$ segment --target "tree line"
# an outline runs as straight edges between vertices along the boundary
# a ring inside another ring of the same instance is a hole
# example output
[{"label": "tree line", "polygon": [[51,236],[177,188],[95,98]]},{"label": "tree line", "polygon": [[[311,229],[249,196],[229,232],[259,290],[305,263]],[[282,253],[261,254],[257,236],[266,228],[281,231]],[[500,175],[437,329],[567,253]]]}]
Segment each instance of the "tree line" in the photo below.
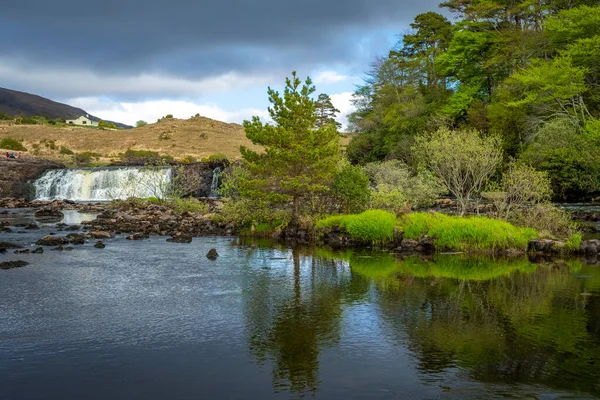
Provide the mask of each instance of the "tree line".
[{"label": "tree line", "polygon": [[454,23],[439,13],[431,12],[417,15],[411,25],[411,32],[405,34],[386,56],[375,59],[363,82],[354,93],[353,102],[357,110],[349,116],[351,130],[359,133],[348,146],[348,157],[351,162],[364,165],[370,162],[393,159],[402,161],[413,170],[417,169],[418,159],[413,146],[419,138],[442,127],[458,130],[476,130],[480,135],[497,137],[501,143],[503,164],[516,160],[547,172],[551,180],[555,198],[575,198],[600,190],[600,28],[600,2],[588,0],[552,1],[508,0],[450,0],[439,5],[454,14]]}]

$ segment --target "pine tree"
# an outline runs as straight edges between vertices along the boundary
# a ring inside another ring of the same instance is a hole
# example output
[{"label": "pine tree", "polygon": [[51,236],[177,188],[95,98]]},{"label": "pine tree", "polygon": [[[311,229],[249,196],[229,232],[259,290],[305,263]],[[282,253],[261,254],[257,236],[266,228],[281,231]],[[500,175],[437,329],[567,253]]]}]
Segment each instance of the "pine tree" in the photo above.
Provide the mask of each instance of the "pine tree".
[{"label": "pine tree", "polygon": [[333,106],[330,96],[324,93],[319,95],[315,103],[316,110],[317,114],[317,121],[316,125],[318,129],[319,128],[329,124],[331,124],[336,127],[337,130],[341,129],[341,123],[337,122],[335,118],[338,113],[341,111]]},{"label": "pine tree", "polygon": [[309,77],[303,84],[294,71],[292,77],[286,79],[286,85],[283,95],[268,87],[269,100],[272,105],[268,110],[273,123],[263,124],[257,116],[253,117],[252,121],[244,121],[246,136],[255,144],[264,147],[264,151],[257,152],[242,146],[241,151],[244,163],[250,174],[250,178],[241,183],[240,194],[244,197],[254,199],[258,202],[267,202],[273,210],[280,209],[291,211],[292,219],[296,219],[302,213],[302,201],[309,199],[311,195],[328,190],[328,186],[334,177],[340,157],[339,137],[333,124],[327,124],[317,127],[317,115],[314,100],[310,97],[315,90]]}]

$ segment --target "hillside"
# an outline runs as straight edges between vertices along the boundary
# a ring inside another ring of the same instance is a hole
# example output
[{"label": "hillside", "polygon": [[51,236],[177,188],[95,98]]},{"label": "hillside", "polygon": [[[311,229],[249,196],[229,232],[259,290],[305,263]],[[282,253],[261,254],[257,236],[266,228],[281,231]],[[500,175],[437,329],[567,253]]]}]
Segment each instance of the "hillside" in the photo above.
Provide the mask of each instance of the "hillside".
[{"label": "hillside", "polygon": [[[35,154],[41,157],[65,161],[69,156],[58,154],[61,145],[75,152],[89,151],[101,154],[106,159],[114,158],[128,149],[157,151],[161,154],[180,158],[187,156],[202,158],[221,153],[226,155],[232,160],[240,158],[239,145],[255,148],[247,138],[242,125],[222,122],[203,117],[194,117],[187,120],[168,118],[144,127],[125,130],[101,130],[82,127],[55,127],[40,125],[17,125],[6,122],[0,122],[0,139],[10,137],[22,141],[30,154]],[[55,149],[50,148],[42,141],[54,141]]]},{"label": "hillside", "polygon": [[[69,119],[74,119],[80,116],[89,114],[85,110],[61,103],[36,95],[4,88],[0,88],[0,112],[12,116],[43,116],[52,119],[60,118]],[[131,126],[111,121],[104,120],[106,122],[113,123],[117,126],[123,128],[131,128]],[[97,122],[101,119],[90,114],[90,119]]]}]

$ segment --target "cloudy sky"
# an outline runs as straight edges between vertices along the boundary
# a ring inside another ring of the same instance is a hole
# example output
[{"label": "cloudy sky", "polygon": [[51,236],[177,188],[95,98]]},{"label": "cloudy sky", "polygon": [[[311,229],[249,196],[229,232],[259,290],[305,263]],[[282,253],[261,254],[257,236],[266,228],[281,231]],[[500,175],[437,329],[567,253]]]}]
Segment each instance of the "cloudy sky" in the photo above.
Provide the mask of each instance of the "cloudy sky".
[{"label": "cloudy sky", "polygon": [[0,16],[0,37],[4,38],[0,58],[0,86],[36,94],[79,107],[100,118],[132,124],[141,119],[151,122],[168,113],[180,118],[187,118],[197,113],[208,117],[231,122],[240,122],[254,115],[265,116],[267,104],[266,86],[281,89],[286,76],[296,69],[301,77],[311,75],[318,91],[330,94],[336,107],[344,113],[350,111],[350,95],[375,56],[385,54],[418,13],[438,10],[439,0],[311,0],[297,1],[275,0],[87,0],[3,0]]}]

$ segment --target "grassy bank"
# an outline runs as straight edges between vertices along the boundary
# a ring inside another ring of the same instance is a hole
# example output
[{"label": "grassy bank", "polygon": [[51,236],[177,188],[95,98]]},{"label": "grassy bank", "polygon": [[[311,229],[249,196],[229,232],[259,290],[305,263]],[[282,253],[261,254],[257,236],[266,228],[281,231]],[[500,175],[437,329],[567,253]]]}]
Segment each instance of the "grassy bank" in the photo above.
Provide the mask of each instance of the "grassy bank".
[{"label": "grassy bank", "polygon": [[450,251],[492,251],[513,250],[526,251],[530,240],[538,238],[539,234],[535,229],[518,227],[504,221],[483,217],[465,217],[449,216],[437,213],[412,213],[399,218],[389,212],[378,210],[370,210],[360,214],[336,216],[325,218],[317,223],[317,231],[322,237],[329,232],[339,230],[347,233],[352,240],[357,242],[384,245],[392,243],[398,231],[403,231],[403,238],[417,240],[425,236],[433,239],[436,249]]}]

